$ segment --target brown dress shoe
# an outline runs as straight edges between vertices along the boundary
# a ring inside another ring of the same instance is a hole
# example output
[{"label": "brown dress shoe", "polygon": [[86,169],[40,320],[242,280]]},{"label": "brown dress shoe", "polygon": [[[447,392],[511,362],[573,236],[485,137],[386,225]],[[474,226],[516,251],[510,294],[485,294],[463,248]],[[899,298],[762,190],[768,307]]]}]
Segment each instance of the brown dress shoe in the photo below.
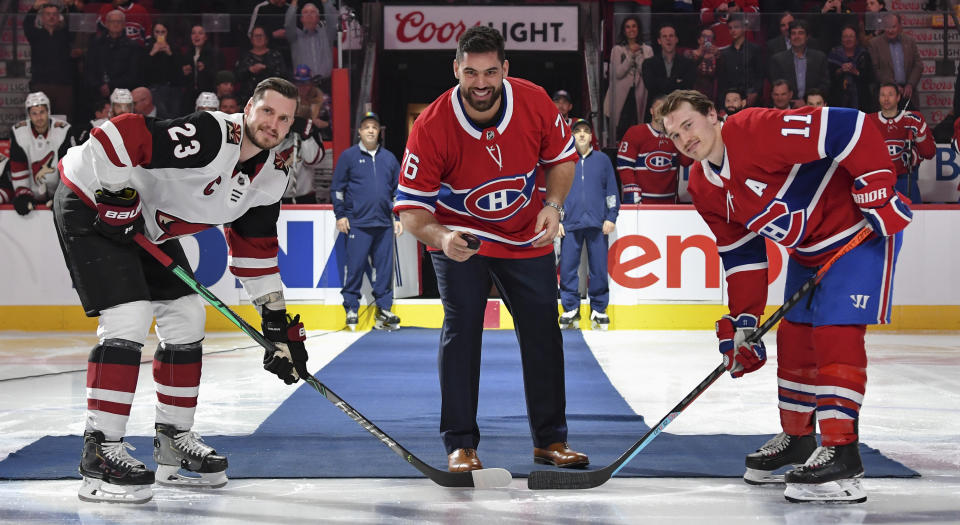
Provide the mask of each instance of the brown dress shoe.
[{"label": "brown dress shoe", "polygon": [[448,470],[451,472],[467,472],[484,468],[478,457],[475,449],[469,448],[462,448],[456,450],[448,456]]},{"label": "brown dress shoe", "polygon": [[534,448],[534,462],[540,464],[548,464],[564,468],[581,468],[586,466],[590,463],[587,455],[573,450],[569,448],[566,442],[558,442],[548,446],[547,448]]}]

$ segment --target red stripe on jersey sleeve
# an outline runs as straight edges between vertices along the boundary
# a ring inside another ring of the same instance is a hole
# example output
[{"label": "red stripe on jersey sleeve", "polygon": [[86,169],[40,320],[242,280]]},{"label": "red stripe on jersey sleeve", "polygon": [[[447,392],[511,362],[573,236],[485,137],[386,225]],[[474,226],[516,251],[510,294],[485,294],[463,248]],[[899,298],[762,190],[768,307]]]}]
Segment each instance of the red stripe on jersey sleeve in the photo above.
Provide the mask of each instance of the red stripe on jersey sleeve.
[{"label": "red stripe on jersey sleeve", "polygon": [[96,127],[91,131],[91,136],[97,139],[102,146],[110,162],[119,167],[126,167],[119,159],[116,148],[120,146],[124,148],[133,166],[150,164],[152,157],[152,136],[148,130],[143,116],[134,114],[124,114],[109,121],[117,128],[123,143],[117,144],[112,141],[103,129]]},{"label": "red stripe on jersey sleeve", "polygon": [[[27,178],[29,174],[28,167],[27,163],[23,162],[16,161],[10,160],[11,179],[16,180]],[[16,176],[21,173],[24,174],[21,176]]]}]

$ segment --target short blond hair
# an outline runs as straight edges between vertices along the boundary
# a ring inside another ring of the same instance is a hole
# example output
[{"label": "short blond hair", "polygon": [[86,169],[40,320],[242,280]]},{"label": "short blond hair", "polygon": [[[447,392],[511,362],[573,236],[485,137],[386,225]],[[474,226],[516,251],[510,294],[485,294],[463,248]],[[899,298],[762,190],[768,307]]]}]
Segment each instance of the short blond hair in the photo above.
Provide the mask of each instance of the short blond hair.
[{"label": "short blond hair", "polygon": [[715,110],[714,104],[707,96],[700,92],[695,90],[675,90],[666,96],[658,111],[657,118],[662,119],[667,115],[677,110],[685,102],[690,104],[694,110],[706,116],[711,110]]}]

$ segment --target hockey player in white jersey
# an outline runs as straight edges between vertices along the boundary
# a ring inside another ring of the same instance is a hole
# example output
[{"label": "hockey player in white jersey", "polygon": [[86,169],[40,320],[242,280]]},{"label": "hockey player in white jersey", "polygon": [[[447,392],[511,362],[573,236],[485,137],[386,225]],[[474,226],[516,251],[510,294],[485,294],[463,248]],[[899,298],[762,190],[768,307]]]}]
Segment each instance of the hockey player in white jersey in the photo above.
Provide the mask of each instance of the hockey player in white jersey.
[{"label": "hockey player in white jersey", "polygon": [[25,103],[28,119],[19,122],[12,127],[10,153],[11,180],[14,194],[13,203],[16,210],[20,215],[26,215],[37,205],[47,204],[53,197],[60,180],[57,168],[58,163],[68,148],[74,145],[70,124],[50,116],[50,101],[42,91],[28,94]]},{"label": "hockey player in white jersey", "polygon": [[[263,367],[291,385],[307,373],[303,326],[298,317],[288,317],[278,267],[277,221],[283,192],[287,185],[292,148],[279,145],[290,129],[297,105],[297,88],[282,78],[269,78],[260,83],[242,113],[200,112],[172,120],[159,120],[135,114],[121,115],[92,130],[90,140],[70,150],[60,165],[63,183],[54,200],[54,219],[66,262],[87,316],[98,316],[98,342],[88,359],[86,426],[80,470],[83,480],[78,496],[83,500],[143,503],[151,499],[153,482],[218,487],[226,483],[227,460],[192,431],[199,389],[205,310],[200,297],[130,240],[140,231],[183,268],[191,268],[177,239],[223,223],[230,248],[230,266],[261,315],[264,334],[280,350],[264,355]],[[160,342],[154,355],[153,370],[157,397],[154,457],[158,464],[157,475],[127,451],[133,448],[122,440],[136,389],[142,349],[153,317]]]}]

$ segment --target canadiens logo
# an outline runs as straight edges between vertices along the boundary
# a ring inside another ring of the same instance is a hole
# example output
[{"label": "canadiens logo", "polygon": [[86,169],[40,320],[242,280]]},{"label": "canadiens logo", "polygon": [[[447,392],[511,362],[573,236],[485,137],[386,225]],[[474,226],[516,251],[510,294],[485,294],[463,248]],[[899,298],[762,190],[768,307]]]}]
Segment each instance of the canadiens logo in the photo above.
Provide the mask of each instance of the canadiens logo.
[{"label": "canadiens logo", "polygon": [[54,164],[54,152],[50,150],[44,158],[31,164],[31,169],[34,179],[38,185],[44,184],[47,175],[56,171]]},{"label": "canadiens logo", "polygon": [[186,221],[168,213],[157,210],[155,214],[155,221],[163,233],[158,240],[162,241],[165,240],[194,234],[212,227],[208,224],[194,223]]},{"label": "canadiens logo", "polygon": [[290,147],[282,151],[275,152],[273,162],[274,168],[287,174],[289,173],[289,169],[293,162],[292,154],[294,147],[290,145]]},{"label": "canadiens logo", "polygon": [[226,139],[227,143],[232,144],[240,144],[241,138],[241,125],[234,123],[230,121],[225,121],[226,129]]},{"label": "canadiens logo", "polygon": [[670,170],[673,166],[673,159],[672,155],[659,151],[655,151],[646,155],[644,161],[644,165],[649,171],[656,172],[664,172]]},{"label": "canadiens logo", "polygon": [[518,175],[500,178],[488,182],[472,190],[464,197],[463,204],[465,211],[483,220],[492,221],[502,221],[510,218],[529,203],[535,183],[532,170],[529,175]]},{"label": "canadiens logo", "polygon": [[891,158],[895,158],[901,155],[904,150],[904,140],[889,139],[885,141],[888,152]]},{"label": "canadiens logo", "polygon": [[791,211],[785,202],[778,200],[773,200],[766,209],[749,221],[746,226],[750,229],[788,248],[795,247],[803,239],[806,225],[806,213],[804,209]]}]

